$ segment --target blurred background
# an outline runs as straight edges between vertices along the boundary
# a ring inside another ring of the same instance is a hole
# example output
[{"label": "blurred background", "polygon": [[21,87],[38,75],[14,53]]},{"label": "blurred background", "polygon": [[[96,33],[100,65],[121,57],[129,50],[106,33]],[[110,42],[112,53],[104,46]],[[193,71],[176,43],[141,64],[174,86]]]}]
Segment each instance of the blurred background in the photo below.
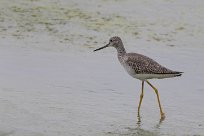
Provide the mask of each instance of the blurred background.
[{"label": "blurred background", "polygon": [[[204,78],[204,1],[200,0],[150,0],[68,0],[0,0],[0,136],[97,136],[116,136],[120,135],[135,136],[164,136],[176,136],[187,135],[204,136],[204,88],[203,84]],[[111,36],[120,36],[127,51],[141,53],[154,59],[168,68],[184,72],[183,76],[178,78],[151,81],[159,90],[162,104],[167,117],[163,122],[159,122],[159,110],[155,94],[150,87],[145,86],[144,98],[141,110],[141,122],[138,122],[137,109],[141,87],[141,81],[134,79],[127,74],[118,62],[115,49],[109,48],[96,52],[92,51],[97,48],[106,45]]]}]

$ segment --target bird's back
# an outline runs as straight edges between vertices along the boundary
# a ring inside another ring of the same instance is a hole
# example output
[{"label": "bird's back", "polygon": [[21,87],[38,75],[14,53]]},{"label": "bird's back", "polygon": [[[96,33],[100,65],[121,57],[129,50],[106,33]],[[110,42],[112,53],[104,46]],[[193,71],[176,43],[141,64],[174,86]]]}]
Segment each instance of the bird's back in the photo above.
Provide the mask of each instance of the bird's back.
[{"label": "bird's back", "polygon": [[171,70],[161,65],[152,59],[146,56],[136,53],[127,53],[123,55],[119,60],[129,74],[134,77],[142,80],[154,78],[167,78],[171,77],[180,76],[182,72],[179,72]]}]

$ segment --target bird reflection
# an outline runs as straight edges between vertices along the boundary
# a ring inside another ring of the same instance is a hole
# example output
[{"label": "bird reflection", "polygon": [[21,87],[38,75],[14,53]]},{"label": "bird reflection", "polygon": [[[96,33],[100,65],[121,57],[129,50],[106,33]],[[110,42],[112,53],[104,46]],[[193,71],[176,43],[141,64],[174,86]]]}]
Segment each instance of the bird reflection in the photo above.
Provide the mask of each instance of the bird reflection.
[{"label": "bird reflection", "polygon": [[[141,128],[142,124],[142,120],[140,119],[142,118],[138,112],[137,117],[137,128]],[[166,119],[164,118],[160,118],[159,122],[154,126],[154,128],[159,129],[160,129],[160,127],[164,121]]]},{"label": "bird reflection", "polygon": [[137,117],[138,121],[137,120],[137,125],[140,129],[141,125],[141,117],[139,113],[138,113]]}]

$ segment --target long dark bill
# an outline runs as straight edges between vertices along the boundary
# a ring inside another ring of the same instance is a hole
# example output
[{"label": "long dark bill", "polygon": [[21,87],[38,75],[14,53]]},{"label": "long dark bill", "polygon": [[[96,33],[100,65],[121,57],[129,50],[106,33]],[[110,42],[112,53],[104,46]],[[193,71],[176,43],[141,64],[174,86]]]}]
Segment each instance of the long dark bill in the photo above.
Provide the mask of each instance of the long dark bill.
[{"label": "long dark bill", "polygon": [[105,48],[108,47],[109,44],[108,44],[104,46],[94,50],[94,52]]}]

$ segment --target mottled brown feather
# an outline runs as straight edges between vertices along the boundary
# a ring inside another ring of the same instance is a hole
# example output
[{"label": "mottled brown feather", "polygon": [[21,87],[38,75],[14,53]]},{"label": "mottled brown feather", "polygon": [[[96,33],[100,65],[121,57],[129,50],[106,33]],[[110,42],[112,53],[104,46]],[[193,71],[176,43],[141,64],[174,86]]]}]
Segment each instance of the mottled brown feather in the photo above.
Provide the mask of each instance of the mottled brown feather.
[{"label": "mottled brown feather", "polygon": [[135,70],[136,74],[179,74],[183,72],[181,72],[173,71],[169,69],[166,68],[158,63],[152,59],[146,56],[136,53],[126,53],[124,57],[125,59],[124,61],[131,67]]}]

